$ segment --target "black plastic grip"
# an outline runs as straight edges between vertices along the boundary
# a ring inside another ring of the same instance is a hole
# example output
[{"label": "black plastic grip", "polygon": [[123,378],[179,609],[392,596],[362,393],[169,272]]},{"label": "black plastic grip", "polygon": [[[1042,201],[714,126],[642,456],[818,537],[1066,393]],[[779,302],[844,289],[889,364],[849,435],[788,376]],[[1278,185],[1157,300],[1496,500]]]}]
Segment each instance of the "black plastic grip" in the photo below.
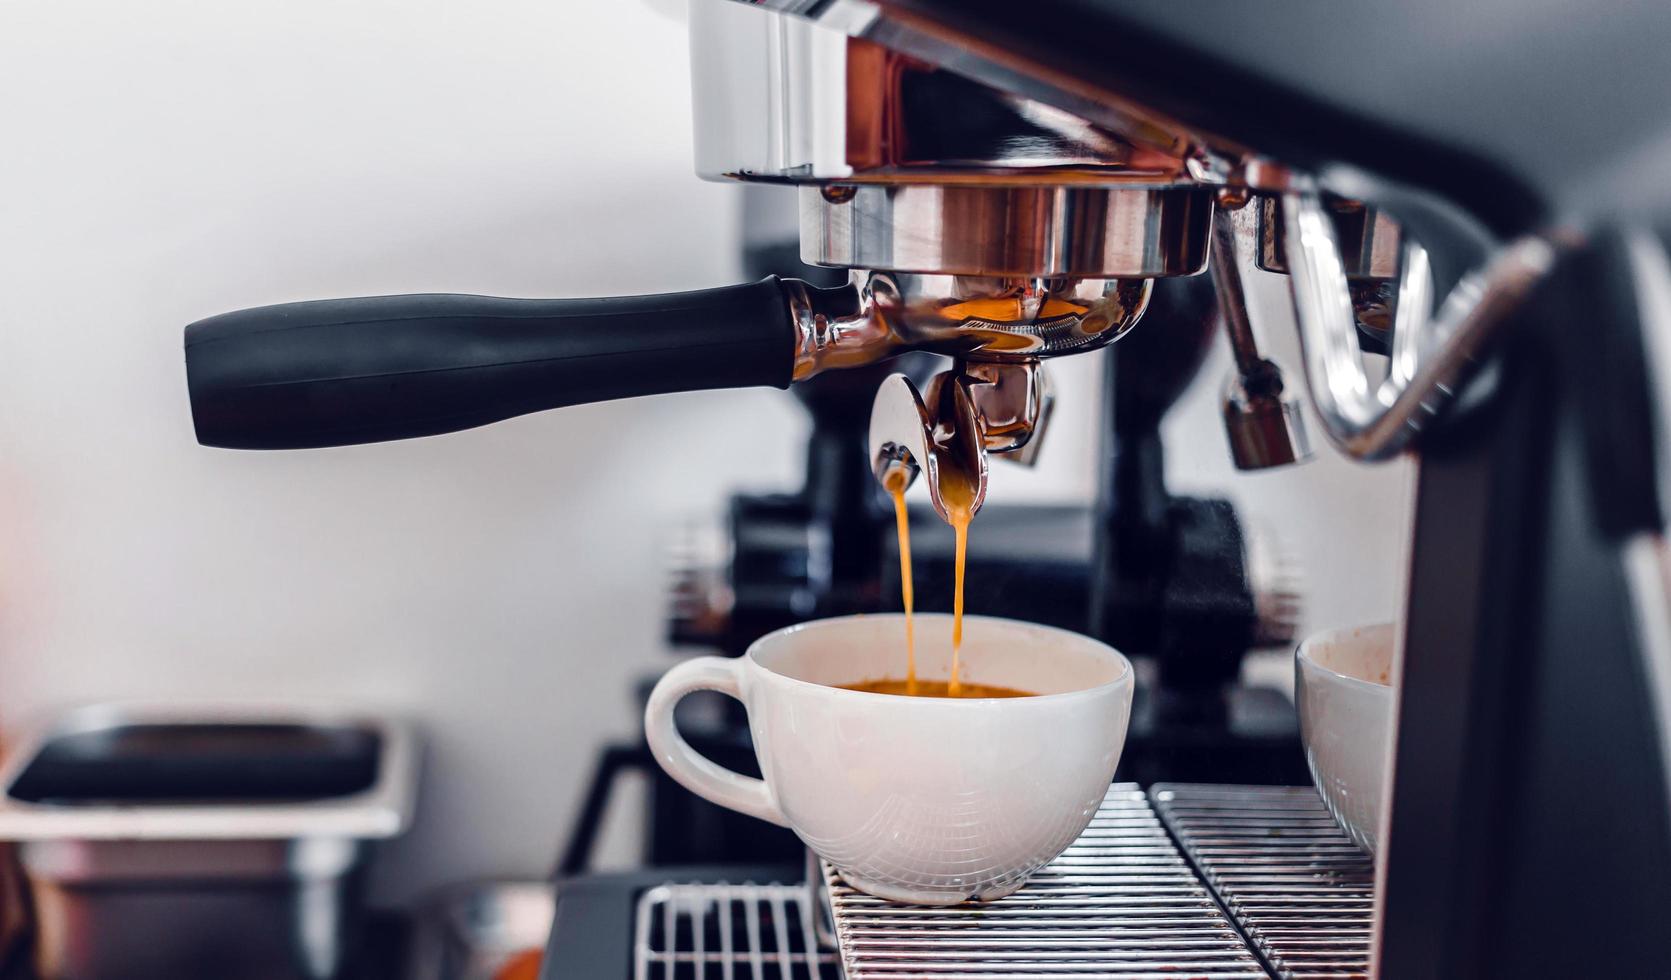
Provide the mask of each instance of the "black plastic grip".
[{"label": "black plastic grip", "polygon": [[751,386],[787,387],[792,377],[795,333],[784,291],[775,276],[756,283],[681,293],[615,298],[543,300],[444,294],[373,297],[293,303],[228,313],[192,323],[185,330],[185,356],[197,440],[204,445],[248,449],[294,449],[386,441],[457,431],[556,407],[657,393]]}]

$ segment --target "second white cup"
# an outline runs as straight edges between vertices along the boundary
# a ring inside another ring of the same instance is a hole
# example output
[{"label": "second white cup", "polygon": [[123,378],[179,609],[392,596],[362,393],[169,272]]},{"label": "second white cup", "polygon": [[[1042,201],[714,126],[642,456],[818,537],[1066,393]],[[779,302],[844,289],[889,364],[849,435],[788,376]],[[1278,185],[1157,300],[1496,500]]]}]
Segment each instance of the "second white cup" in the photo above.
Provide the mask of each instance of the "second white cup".
[{"label": "second white cup", "polygon": [[1299,646],[1296,656],[1296,698],[1307,762],[1326,807],[1355,843],[1373,854],[1377,851],[1386,775],[1389,767],[1393,734],[1394,690],[1390,685],[1396,631],[1391,623],[1332,631],[1311,637]]},{"label": "second white cup", "polygon": [[[742,658],[701,657],[678,664],[656,686],[646,707],[646,736],[658,761],[677,782],[715,803],[790,828],[856,888],[889,900],[933,906],[995,899],[1014,891],[1076,839],[1094,815],[1110,784],[1127,730],[1134,682],[1132,668],[1121,654],[1096,640],[1050,627],[985,617],[965,617],[962,679],[1028,691],[1032,698],[934,699],[845,690],[840,686],[904,674],[904,616],[893,613],[822,620],[775,632],[756,641]],[[764,781],[726,770],[694,752],[674,728],[673,707],[683,696],[697,690],[718,690],[744,702]],[[949,616],[920,613],[916,618],[920,677],[944,679],[950,668]]]}]

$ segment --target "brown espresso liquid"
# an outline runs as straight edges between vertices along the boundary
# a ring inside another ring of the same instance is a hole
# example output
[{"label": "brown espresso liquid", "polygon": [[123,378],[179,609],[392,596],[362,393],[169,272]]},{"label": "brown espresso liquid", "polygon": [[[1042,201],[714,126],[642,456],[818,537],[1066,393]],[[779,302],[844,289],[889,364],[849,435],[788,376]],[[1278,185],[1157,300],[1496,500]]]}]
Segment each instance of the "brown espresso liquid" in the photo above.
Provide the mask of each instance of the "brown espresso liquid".
[{"label": "brown espresso liquid", "polygon": [[941,497],[955,535],[953,615],[953,655],[948,685],[949,697],[960,697],[960,659],[964,606],[965,572],[969,526],[974,513],[974,500],[977,489],[974,479],[961,470],[942,464]]},{"label": "brown espresso liquid", "polygon": [[914,600],[908,516],[904,495],[907,483],[903,473],[891,474],[884,486],[894,503],[901,568],[902,595],[906,626],[907,676],[903,679],[879,679],[841,686],[847,690],[895,695],[940,698],[1006,698],[1034,696],[1032,692],[997,686],[963,682],[960,678],[960,658],[968,529],[972,519],[976,481],[961,469],[947,465],[942,461],[941,497],[956,537],[954,575],[953,622],[953,657],[949,679],[945,681],[918,679],[915,668],[913,608]]},{"label": "brown espresso liquid", "polygon": [[908,514],[905,498],[907,480],[904,471],[893,471],[885,487],[893,499],[896,519],[896,529],[900,562],[903,606],[905,617],[907,656],[907,675],[902,692],[883,692],[913,695],[918,694],[918,683],[915,670],[913,613],[914,595],[910,546]]},{"label": "brown espresso liquid", "polygon": [[1034,693],[1005,687],[966,682],[959,684],[954,694],[948,681],[922,680],[913,682],[899,679],[879,679],[866,681],[850,685],[842,685],[842,689],[873,693],[933,698],[957,698],[962,699],[1031,697]]}]

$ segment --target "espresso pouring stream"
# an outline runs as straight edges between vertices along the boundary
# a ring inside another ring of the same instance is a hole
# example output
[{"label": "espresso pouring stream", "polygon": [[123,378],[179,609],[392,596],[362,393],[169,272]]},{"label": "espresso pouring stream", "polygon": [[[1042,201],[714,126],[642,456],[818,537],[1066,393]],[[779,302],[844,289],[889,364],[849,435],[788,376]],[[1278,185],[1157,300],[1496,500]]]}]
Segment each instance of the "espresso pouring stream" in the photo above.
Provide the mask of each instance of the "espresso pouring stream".
[{"label": "espresso pouring stream", "polygon": [[949,521],[955,532],[954,591],[953,604],[953,652],[948,684],[948,697],[958,697],[960,685],[960,660],[963,626],[965,576],[968,531],[973,515],[973,488],[960,480],[952,480],[942,485],[942,496],[946,503]]},{"label": "espresso pouring stream", "polygon": [[886,488],[892,497],[896,519],[896,529],[900,562],[903,607],[905,616],[907,656],[907,676],[903,693],[914,696],[918,694],[918,685],[915,664],[913,611],[914,599],[908,513],[905,498],[907,479],[903,470],[897,470],[890,473]]},{"label": "espresso pouring stream", "polygon": [[890,474],[884,485],[894,504],[901,568],[902,601],[905,614],[907,670],[905,679],[878,679],[845,686],[851,690],[898,695],[949,698],[1000,698],[1029,696],[1029,692],[1004,687],[964,682],[961,678],[961,644],[968,529],[973,517],[973,503],[976,492],[975,480],[959,468],[942,466],[941,496],[956,537],[954,576],[953,621],[953,653],[950,674],[946,681],[919,679],[916,674],[913,613],[914,597],[908,511],[905,501],[907,479],[901,471]]}]

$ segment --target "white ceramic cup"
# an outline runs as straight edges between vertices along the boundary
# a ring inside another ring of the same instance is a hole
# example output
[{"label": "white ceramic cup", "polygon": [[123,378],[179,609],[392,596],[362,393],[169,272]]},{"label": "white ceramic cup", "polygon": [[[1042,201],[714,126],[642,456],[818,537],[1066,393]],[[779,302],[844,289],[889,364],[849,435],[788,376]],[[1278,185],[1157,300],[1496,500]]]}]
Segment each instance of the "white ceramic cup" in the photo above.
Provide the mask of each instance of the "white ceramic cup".
[{"label": "white ceramic cup", "polygon": [[[661,766],[683,786],[717,804],[790,828],[855,887],[884,899],[931,906],[1000,898],[1019,888],[1030,874],[1059,855],[1089,824],[1109,786],[1126,734],[1134,682],[1130,663],[1106,644],[1063,630],[994,618],[965,616],[961,679],[1014,688],[1040,696],[1002,699],[935,699],[850,691],[837,686],[905,674],[904,616],[892,613],[822,620],[778,631],[756,641],[742,658],[701,657],[678,664],[659,681],[648,701],[645,723],[648,742]],[[744,702],[764,781],[728,771],[694,752],[674,728],[674,706],[683,696],[697,690],[718,690]],[[915,624],[919,678],[945,679],[950,671],[950,616],[918,613]]]},{"label": "white ceramic cup", "polygon": [[1389,682],[1393,658],[1394,630],[1390,623],[1332,631],[1314,636],[1301,643],[1296,655],[1296,692],[1307,763],[1318,789],[1331,814],[1357,844],[1372,853],[1376,852],[1383,802],[1383,787],[1391,750],[1393,690]]}]

